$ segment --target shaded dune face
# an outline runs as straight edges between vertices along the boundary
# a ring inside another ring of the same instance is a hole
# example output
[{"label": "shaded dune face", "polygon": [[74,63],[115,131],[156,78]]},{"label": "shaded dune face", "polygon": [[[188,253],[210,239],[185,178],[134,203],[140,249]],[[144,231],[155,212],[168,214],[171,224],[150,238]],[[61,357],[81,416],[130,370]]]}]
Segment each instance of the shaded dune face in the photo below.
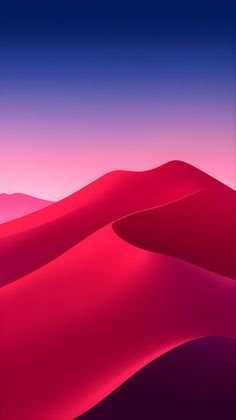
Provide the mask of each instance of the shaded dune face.
[{"label": "shaded dune face", "polygon": [[[229,236],[231,231],[227,224],[219,240],[214,235],[214,246],[210,241],[211,234],[226,217],[230,226],[231,220],[224,207],[218,207],[222,197],[231,197],[234,192],[191,166],[176,161],[144,173],[117,172],[101,178],[78,193],[64,200],[36,213],[1,226],[0,257],[0,277],[2,284],[0,291],[1,329],[1,366],[0,391],[4,398],[1,405],[3,419],[65,420],[72,419],[94,406],[135,373],[156,358],[179,345],[199,337],[213,336],[224,336],[236,338],[235,321],[235,281],[229,275],[231,267],[224,253],[213,268],[212,252],[217,252],[221,256],[222,240],[230,250],[231,240]],[[172,205],[175,209],[179,227],[173,236],[168,229],[173,218]],[[214,211],[217,215],[209,226],[204,221],[204,214],[212,215]],[[183,223],[193,230],[193,236],[183,236]],[[156,249],[156,231],[160,231],[160,246]],[[203,239],[207,245],[199,251],[199,244]],[[133,225],[132,217],[144,217],[143,223],[138,218]],[[183,238],[178,243],[177,236],[179,232]],[[169,239],[165,243],[164,228]],[[163,217],[159,224],[159,209]],[[150,213],[150,226],[146,221]],[[196,230],[191,226],[195,220]],[[139,232],[134,237],[135,229]]]},{"label": "shaded dune face", "polygon": [[234,191],[226,188],[217,187],[213,187],[204,190],[172,203],[142,212],[131,215],[114,223],[113,228],[115,232],[130,243],[141,248],[151,251],[173,256],[220,274],[236,279],[236,254],[235,250],[236,238],[236,195]]},{"label": "shaded dune face", "polygon": [[207,420],[211,419],[218,420],[234,420],[236,416],[235,394],[236,380],[236,340],[212,337],[213,338],[200,339],[184,344],[160,357],[137,373],[106,398],[97,405],[76,420],[103,420],[107,419],[118,420],[158,420],[181,420]]}]

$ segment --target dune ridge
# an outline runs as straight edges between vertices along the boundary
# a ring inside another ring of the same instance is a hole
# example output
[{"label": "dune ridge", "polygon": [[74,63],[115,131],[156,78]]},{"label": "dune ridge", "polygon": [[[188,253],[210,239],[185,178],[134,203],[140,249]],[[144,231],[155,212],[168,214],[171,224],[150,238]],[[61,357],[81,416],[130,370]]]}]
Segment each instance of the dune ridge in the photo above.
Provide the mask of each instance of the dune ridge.
[{"label": "dune ridge", "polygon": [[[171,255],[220,274],[236,279],[236,256],[235,252],[236,236],[236,195],[234,191],[230,190],[219,190],[215,187],[204,189],[181,199],[163,206],[158,207],[135,213],[119,220],[113,224],[114,231],[124,239],[136,246],[155,252],[163,253],[167,255]],[[198,215],[194,214],[197,208]]]},{"label": "dune ridge", "polygon": [[[116,206],[126,206],[123,201],[127,200],[127,206],[131,206],[138,210],[144,209],[142,203],[145,199],[147,208],[155,205],[159,205],[175,199],[180,198],[184,195],[195,191],[211,184],[223,185],[218,181],[193,166],[181,161],[171,161],[159,167],[149,170],[141,172],[136,172],[117,170],[109,173],[99,178],[75,193],[55,203],[51,206],[9,222],[0,225],[0,237],[4,237],[12,234],[21,232],[49,222],[84,207],[88,207],[97,200],[101,206],[105,206],[109,202],[113,201]],[[140,190],[144,196],[140,198]],[[224,186],[226,188],[231,188]]]}]

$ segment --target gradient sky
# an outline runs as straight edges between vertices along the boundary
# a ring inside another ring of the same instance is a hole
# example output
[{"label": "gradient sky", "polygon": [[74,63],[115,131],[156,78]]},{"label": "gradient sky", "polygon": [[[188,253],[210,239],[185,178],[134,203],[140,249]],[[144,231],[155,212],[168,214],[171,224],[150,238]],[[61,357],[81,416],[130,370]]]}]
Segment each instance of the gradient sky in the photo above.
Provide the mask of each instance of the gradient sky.
[{"label": "gradient sky", "polygon": [[202,169],[234,188],[236,183],[235,116],[236,109],[235,94],[236,87],[234,29],[235,13],[231,2],[205,1],[162,1],[91,1],[87,0],[67,1],[14,1],[1,2],[0,21],[0,192],[22,192],[41,197],[57,200],[75,191],[106,172],[116,169],[143,170],[151,168],[173,159],[184,160]]}]

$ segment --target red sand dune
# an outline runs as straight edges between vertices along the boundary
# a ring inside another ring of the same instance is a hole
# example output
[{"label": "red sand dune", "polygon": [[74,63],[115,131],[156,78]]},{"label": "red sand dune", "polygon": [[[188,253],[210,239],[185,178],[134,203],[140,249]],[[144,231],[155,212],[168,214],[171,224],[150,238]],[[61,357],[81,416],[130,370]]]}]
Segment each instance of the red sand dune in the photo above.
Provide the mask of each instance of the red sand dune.
[{"label": "red sand dune", "polygon": [[0,226],[0,237],[20,232],[37,227],[66,215],[76,212],[78,217],[87,223],[103,218],[109,213],[111,222],[120,217],[130,213],[130,209],[136,211],[163,204],[177,199],[213,184],[221,185],[220,183],[208,175],[188,164],[180,161],[171,161],[155,169],[143,172],[114,171],[103,176],[74,194],[44,209]]},{"label": "red sand dune", "polygon": [[[72,419],[87,410],[106,396],[135,372],[160,355],[182,343],[198,337],[217,335],[236,338],[235,300],[236,284],[229,276],[232,268],[223,251],[225,243],[230,251],[236,245],[228,238],[230,219],[227,212],[234,192],[191,166],[178,162],[172,162],[155,170],[142,173],[116,172],[101,178],[71,197],[33,214],[1,226],[1,280],[0,301],[2,326],[1,341],[1,370],[0,387],[2,397],[2,419],[14,419],[55,420]],[[179,241],[168,229],[172,212],[173,200],[182,205],[176,212],[179,229],[174,233],[182,234],[183,240]],[[133,213],[154,207],[152,221],[155,237],[150,229],[148,235],[139,220],[148,226],[147,219],[150,212],[138,213],[134,229]],[[225,226],[225,237],[220,233],[220,240],[213,247],[210,235],[214,228],[219,230],[219,221]],[[213,215],[209,230],[203,219],[204,212],[208,218],[209,206]],[[212,252],[216,251],[220,261],[213,266]],[[198,239],[207,244],[199,251]],[[164,241],[163,229],[167,229],[168,242]],[[193,231],[191,235],[185,233],[185,226]],[[221,202],[224,197],[226,205],[222,210]],[[159,209],[161,213],[161,226],[158,217]],[[157,231],[156,224],[160,229],[160,239]],[[133,214],[130,218],[118,219]],[[135,230],[140,233],[134,237]],[[200,239],[197,232],[201,229]]]},{"label": "red sand dune", "polygon": [[[154,170],[136,173],[119,171],[108,174],[89,185],[77,193],[40,211],[0,226],[0,286],[15,280],[47,263],[61,254],[98,229],[126,215],[152,207],[160,206],[202,190],[204,188],[216,185],[221,189],[221,184],[197,169],[187,164],[178,161],[168,163]],[[232,191],[225,186],[226,191]],[[14,265],[10,264],[14,260]]]},{"label": "red sand dune", "polygon": [[50,201],[40,199],[24,194],[17,193],[11,194],[7,194],[3,193],[5,194],[0,194],[0,223],[4,223],[10,220],[12,220],[34,212],[52,204],[52,202]]}]

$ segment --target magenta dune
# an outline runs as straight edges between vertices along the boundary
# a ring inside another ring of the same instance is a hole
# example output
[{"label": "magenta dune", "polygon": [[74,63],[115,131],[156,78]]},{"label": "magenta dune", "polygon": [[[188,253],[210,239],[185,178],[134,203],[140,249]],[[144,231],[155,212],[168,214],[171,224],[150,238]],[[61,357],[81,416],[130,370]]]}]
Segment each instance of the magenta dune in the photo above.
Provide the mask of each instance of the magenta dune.
[{"label": "magenta dune", "polygon": [[[1,368],[0,389],[3,396],[2,419],[67,420],[83,414],[103,400],[137,372],[169,351],[197,339],[216,336],[236,339],[235,317],[236,279],[235,245],[236,233],[236,192],[198,169],[184,162],[173,161],[152,170],[143,172],[114,171],[103,176],[76,193],[54,204],[20,195],[14,196],[14,206],[8,196],[0,195],[0,204],[4,203],[0,221],[6,220],[6,213],[15,219],[0,225],[0,298],[2,327],[1,342]],[[8,210],[19,207],[17,211]]]}]

